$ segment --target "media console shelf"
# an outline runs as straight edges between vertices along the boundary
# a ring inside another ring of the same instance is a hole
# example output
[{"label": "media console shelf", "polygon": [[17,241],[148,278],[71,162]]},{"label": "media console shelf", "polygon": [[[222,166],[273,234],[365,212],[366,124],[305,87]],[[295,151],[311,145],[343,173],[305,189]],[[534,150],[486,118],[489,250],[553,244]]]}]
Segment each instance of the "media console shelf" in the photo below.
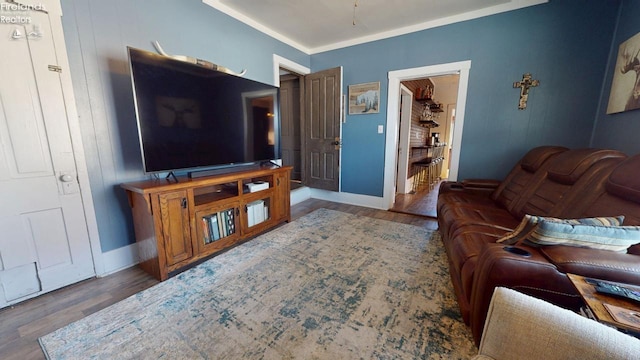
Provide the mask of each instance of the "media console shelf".
[{"label": "media console shelf", "polygon": [[199,178],[178,177],[178,182],[167,179],[158,179],[126,183],[121,185],[127,192],[132,212],[141,268],[163,282],[174,272],[267,230],[281,223],[290,221],[290,187],[289,182],[291,167],[270,167]]}]

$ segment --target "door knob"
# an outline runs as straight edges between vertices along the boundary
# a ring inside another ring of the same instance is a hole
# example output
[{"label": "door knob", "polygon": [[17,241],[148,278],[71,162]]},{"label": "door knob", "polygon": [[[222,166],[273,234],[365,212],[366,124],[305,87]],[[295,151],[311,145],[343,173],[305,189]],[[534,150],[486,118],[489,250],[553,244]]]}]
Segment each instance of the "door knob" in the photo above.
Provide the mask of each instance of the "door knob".
[{"label": "door knob", "polygon": [[72,176],[68,174],[64,174],[60,176],[60,180],[63,182],[72,182],[74,180]]},{"label": "door knob", "polygon": [[339,137],[335,137],[333,142],[331,142],[331,145],[333,145],[335,150],[339,150],[341,145],[342,145],[341,139]]}]

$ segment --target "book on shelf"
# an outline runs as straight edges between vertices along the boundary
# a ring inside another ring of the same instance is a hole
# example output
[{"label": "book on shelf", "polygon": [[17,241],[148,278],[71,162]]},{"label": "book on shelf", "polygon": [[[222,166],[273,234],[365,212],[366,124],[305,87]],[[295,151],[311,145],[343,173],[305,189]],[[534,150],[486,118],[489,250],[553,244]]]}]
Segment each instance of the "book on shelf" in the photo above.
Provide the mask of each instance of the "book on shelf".
[{"label": "book on shelf", "polygon": [[218,236],[216,232],[217,227],[215,217],[210,215],[202,218],[202,226],[204,233],[204,241],[205,245],[213,242],[218,240]]},{"label": "book on shelf", "polygon": [[228,234],[226,228],[226,222],[225,213],[222,211],[218,213],[218,214],[221,227],[221,237],[226,237]]},{"label": "book on shelf", "polygon": [[228,210],[225,211],[226,216],[226,220],[225,227],[226,225],[228,235],[232,235],[233,234],[230,224],[231,220],[232,222],[231,216],[232,216],[230,211]]},{"label": "book on shelf", "polygon": [[259,224],[265,220],[264,200],[257,200],[247,204],[247,212],[248,226],[253,226]]},{"label": "book on shelf", "polygon": [[204,239],[204,243],[207,244],[211,243],[219,239],[219,235],[217,231],[217,225],[215,216],[210,215],[202,217],[203,227]]},{"label": "book on shelf", "polygon": [[207,244],[211,242],[212,241],[211,237],[209,224],[209,220],[207,217],[203,217],[202,219],[203,225],[203,229],[204,239],[203,237],[204,244]]},{"label": "book on shelf", "polygon": [[228,234],[230,235],[235,233],[235,217],[233,209],[229,209],[225,211],[227,217],[227,221],[226,226],[227,226]]},{"label": "book on shelf", "polygon": [[224,237],[224,230],[222,216],[220,212],[219,212],[215,214],[215,215],[217,219],[217,222],[219,233],[220,238]]},{"label": "book on shelf", "polygon": [[211,233],[211,237],[212,241],[215,241],[220,239],[220,234],[218,226],[217,216],[215,214],[209,216],[210,225]]},{"label": "book on shelf", "polygon": [[225,236],[229,236],[230,235],[229,228],[229,224],[228,226],[229,220],[229,215],[227,210],[222,211],[224,222],[223,226],[225,230]]},{"label": "book on shelf", "polygon": [[204,238],[204,243],[208,244],[230,235],[235,234],[236,229],[235,226],[235,208],[233,208],[224,210],[202,217]]}]

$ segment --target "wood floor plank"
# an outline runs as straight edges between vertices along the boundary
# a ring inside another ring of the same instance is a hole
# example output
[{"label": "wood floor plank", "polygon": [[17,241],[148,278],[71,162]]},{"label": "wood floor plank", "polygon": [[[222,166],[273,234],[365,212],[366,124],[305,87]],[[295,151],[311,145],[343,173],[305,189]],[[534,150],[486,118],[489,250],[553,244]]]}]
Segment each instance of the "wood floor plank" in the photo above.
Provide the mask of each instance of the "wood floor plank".
[{"label": "wood floor plank", "polygon": [[[68,324],[109,306],[158,283],[159,282],[137,267],[132,267],[102,278],[86,280],[4,309],[0,310],[0,359],[6,360],[45,359],[38,343],[38,338]],[[291,212],[293,221],[321,207],[369,217],[419,226],[431,229],[437,229],[437,222],[433,219],[407,214],[336,203],[322,200],[310,199],[292,207]]]},{"label": "wood floor plank", "polygon": [[[117,302],[142,290],[157,284],[156,280],[137,267],[133,267],[105,277],[87,280],[26,301],[10,307],[0,310],[0,359],[12,359],[19,360],[30,359],[39,360],[45,358],[38,343],[38,338],[70,323]],[[127,286],[128,283],[138,284],[136,286]],[[122,289],[115,291],[120,284]]]},{"label": "wood floor plank", "polygon": [[437,218],[437,201],[439,190],[438,192],[441,181],[432,188],[424,187],[414,193],[402,194],[397,194],[395,198],[395,205],[389,211],[423,216],[435,219]]}]

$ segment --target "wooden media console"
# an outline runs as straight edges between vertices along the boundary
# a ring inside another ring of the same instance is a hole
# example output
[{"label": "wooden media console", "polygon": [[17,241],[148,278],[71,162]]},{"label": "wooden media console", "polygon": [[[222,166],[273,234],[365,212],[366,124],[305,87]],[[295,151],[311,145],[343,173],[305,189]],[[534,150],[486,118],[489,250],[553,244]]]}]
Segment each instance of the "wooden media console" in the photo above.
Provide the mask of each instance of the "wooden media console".
[{"label": "wooden media console", "polygon": [[163,282],[174,272],[285,222],[290,221],[290,177],[291,167],[270,167],[200,178],[178,177],[177,181],[169,179],[158,179],[126,183],[121,185],[127,192],[132,211],[141,268]]}]

